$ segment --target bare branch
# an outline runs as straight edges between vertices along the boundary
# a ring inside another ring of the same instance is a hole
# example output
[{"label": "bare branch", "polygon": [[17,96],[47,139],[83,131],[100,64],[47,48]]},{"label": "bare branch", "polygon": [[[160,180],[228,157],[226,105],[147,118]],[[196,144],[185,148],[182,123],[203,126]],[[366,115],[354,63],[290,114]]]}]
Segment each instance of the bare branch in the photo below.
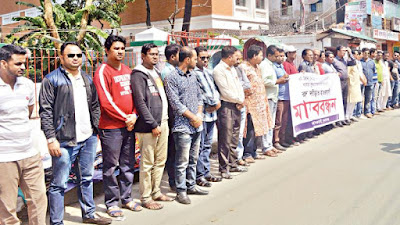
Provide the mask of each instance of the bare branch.
[{"label": "bare branch", "polygon": [[[171,24],[172,30],[175,22],[175,19],[176,15],[180,13],[181,11],[185,9],[185,7],[178,8],[178,0],[175,0],[175,11],[167,18],[168,22]],[[211,6],[208,5],[209,0],[206,0],[205,2],[201,4],[193,5],[192,8],[195,7],[206,7],[210,8]]]}]

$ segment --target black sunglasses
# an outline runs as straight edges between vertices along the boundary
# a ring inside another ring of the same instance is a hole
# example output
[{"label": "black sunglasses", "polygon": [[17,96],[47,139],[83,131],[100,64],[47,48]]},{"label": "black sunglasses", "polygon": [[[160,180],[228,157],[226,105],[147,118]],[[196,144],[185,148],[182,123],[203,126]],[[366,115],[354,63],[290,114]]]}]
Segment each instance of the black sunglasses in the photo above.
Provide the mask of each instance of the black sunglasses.
[{"label": "black sunglasses", "polygon": [[205,59],[209,60],[211,58],[208,56],[203,56],[199,58],[204,61]]},{"label": "black sunglasses", "polygon": [[82,58],[82,55],[84,54],[80,53],[78,54],[67,54],[67,57],[70,58],[74,58],[76,55],[78,58]]}]

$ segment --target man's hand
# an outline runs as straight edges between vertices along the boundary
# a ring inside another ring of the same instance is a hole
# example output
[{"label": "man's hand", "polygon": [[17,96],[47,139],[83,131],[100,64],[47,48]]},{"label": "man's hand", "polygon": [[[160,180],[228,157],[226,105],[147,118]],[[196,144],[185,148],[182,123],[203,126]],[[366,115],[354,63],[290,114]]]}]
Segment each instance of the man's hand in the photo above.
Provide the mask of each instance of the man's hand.
[{"label": "man's hand", "polygon": [[197,128],[201,126],[203,121],[202,118],[196,115],[195,117],[191,119],[190,123],[193,127]]},{"label": "man's hand", "polygon": [[158,125],[156,128],[152,129],[152,132],[153,136],[157,137],[161,135],[161,129]]},{"label": "man's hand", "polygon": [[278,79],[277,78],[276,84],[282,84],[287,83],[289,79],[289,75],[287,74],[285,74],[285,75]]},{"label": "man's hand", "polygon": [[217,111],[221,106],[221,102],[218,102],[216,106],[215,107]]},{"label": "man's hand", "polygon": [[53,141],[54,142],[48,144],[48,146],[49,154],[54,157],[61,157],[60,145],[58,141],[59,140],[57,140]]},{"label": "man's hand", "polygon": [[214,107],[209,106],[207,107],[206,108],[206,112],[211,113],[215,111],[216,109],[216,107],[212,106]]},{"label": "man's hand", "polygon": [[128,115],[127,115],[125,123],[126,123],[127,129],[128,131],[132,131],[136,122],[137,118],[138,117],[134,114],[130,114]]},{"label": "man's hand", "polygon": [[244,103],[240,104],[236,104],[236,107],[239,111],[240,110],[244,107]]}]

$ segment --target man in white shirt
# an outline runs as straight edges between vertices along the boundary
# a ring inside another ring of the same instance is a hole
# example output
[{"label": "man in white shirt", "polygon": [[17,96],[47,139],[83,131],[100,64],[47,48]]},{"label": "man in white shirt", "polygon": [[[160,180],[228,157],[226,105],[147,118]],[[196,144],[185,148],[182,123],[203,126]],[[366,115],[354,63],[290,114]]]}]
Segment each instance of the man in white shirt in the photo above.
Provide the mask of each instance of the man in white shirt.
[{"label": "man in white shirt", "polygon": [[23,48],[13,45],[5,45],[0,50],[0,172],[0,224],[19,224],[20,222],[16,214],[16,207],[18,188],[19,185],[27,200],[29,220],[31,225],[41,225],[46,223],[47,200],[44,179],[44,170],[39,152],[33,148],[29,119],[33,111],[35,100],[35,91],[33,82],[22,76],[25,74],[26,56],[26,52]]},{"label": "man in white shirt", "polygon": [[238,145],[241,114],[240,110],[244,107],[244,93],[242,85],[239,79],[234,65],[238,61],[240,53],[234,46],[225,46],[222,50],[222,60],[215,68],[213,73],[214,79],[220,93],[221,107],[218,111],[218,117],[219,119],[217,124],[218,130],[218,146],[219,166],[219,170],[223,179],[233,179],[229,172],[247,172],[246,168],[237,165],[237,157],[235,151],[236,146]]}]

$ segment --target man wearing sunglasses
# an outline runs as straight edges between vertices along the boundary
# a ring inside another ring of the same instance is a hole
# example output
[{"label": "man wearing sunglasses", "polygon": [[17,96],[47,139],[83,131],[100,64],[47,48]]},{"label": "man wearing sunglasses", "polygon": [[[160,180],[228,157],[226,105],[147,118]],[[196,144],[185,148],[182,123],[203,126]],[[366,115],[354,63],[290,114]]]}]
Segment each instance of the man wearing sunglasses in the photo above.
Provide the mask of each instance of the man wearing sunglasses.
[{"label": "man wearing sunglasses", "polygon": [[53,175],[48,193],[50,213],[50,224],[55,225],[59,225],[63,224],[64,211],[64,194],[67,184],[72,163],[78,158],[75,168],[78,168],[77,176],[79,180],[78,193],[79,202],[81,206],[83,221],[85,223],[100,224],[110,224],[112,219],[101,217],[95,214],[95,204],[93,198],[93,181],[94,163],[97,145],[97,135],[98,123],[100,115],[100,108],[95,87],[90,76],[83,72],[80,68],[82,64],[82,52],[77,43],[67,42],[62,45],[60,58],[61,62],[61,66],[56,70],[46,76],[43,81],[39,96],[41,127],[47,139],[49,152],[52,157],[52,163]]},{"label": "man wearing sunglasses", "polygon": [[219,93],[216,88],[212,74],[213,73],[207,69],[210,57],[207,48],[203,46],[200,46],[195,48],[197,55],[197,63],[193,73],[196,75],[199,86],[203,95],[204,106],[203,115],[203,130],[201,133],[201,137],[198,161],[197,160],[196,181],[197,185],[207,187],[211,187],[211,182],[220,182],[222,178],[211,175],[210,165],[210,156],[212,144],[214,127],[217,119],[217,111],[221,106]]}]

